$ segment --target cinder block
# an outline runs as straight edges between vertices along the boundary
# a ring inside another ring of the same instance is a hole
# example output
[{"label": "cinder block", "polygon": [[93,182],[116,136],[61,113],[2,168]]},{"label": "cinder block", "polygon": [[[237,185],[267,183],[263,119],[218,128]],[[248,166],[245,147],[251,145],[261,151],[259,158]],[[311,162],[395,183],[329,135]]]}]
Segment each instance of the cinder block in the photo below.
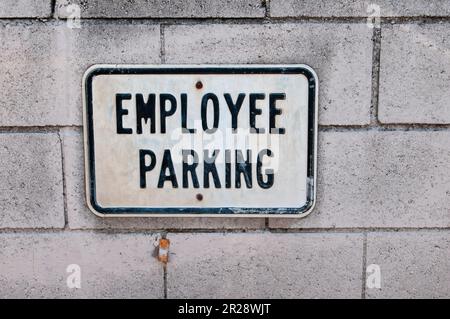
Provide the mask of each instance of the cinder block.
[{"label": "cinder block", "polygon": [[160,62],[159,26],[140,22],[126,23],[119,21],[106,22],[81,21],[81,29],[71,28],[64,22],[25,22],[19,21],[8,24],[0,24],[0,70],[0,89],[3,93],[0,97],[0,126],[7,126],[81,125],[82,95],[81,87],[83,74],[88,67],[97,63],[156,63]]},{"label": "cinder block", "polygon": [[450,79],[450,23],[433,23],[431,24],[403,24],[383,26],[382,36],[380,87],[379,112],[380,121],[384,123],[413,123],[446,124],[450,123],[450,93],[448,86]]},{"label": "cinder block", "polygon": [[449,209],[450,205],[450,131],[349,131],[347,132],[320,132],[318,163],[318,195],[316,208],[308,217],[298,220],[274,218],[270,220],[270,228],[292,228],[389,227],[450,227]]},{"label": "cinder block", "polygon": [[362,17],[373,16],[378,13],[384,17],[411,17],[450,16],[450,3],[445,0],[433,0],[435,1],[419,0],[395,1],[389,0],[377,0],[376,2],[369,0],[362,0],[358,1],[348,0],[304,0],[300,1],[296,0],[270,0],[270,14],[274,17]]},{"label": "cinder block", "polygon": [[307,64],[314,68],[318,74],[320,85],[319,90],[320,124],[369,124],[369,111],[371,100],[372,30],[364,24],[325,23],[280,24],[244,24],[184,25],[170,26],[165,29],[165,50],[167,63],[202,63],[283,64]]},{"label": "cinder block", "polygon": [[[367,265],[375,264],[380,267],[381,288],[366,288],[366,297],[371,298],[450,298],[450,231],[426,231],[390,233],[368,233],[367,252]],[[372,282],[375,273],[371,272],[368,276],[369,281]]]},{"label": "cinder block", "polygon": [[21,18],[25,17],[34,18],[41,18],[50,17],[52,12],[52,0],[2,0],[0,3],[0,18]]},{"label": "cinder block", "polygon": [[69,16],[74,5],[78,5],[81,13],[82,17],[132,18],[153,17],[163,17],[172,18],[181,17],[185,18],[196,17],[263,17],[265,14],[265,9],[260,0],[197,0],[193,1],[173,0],[169,1],[145,0],[137,0],[133,1],[121,0],[110,1],[106,2],[101,0],[57,0],[56,11],[59,17],[65,17]]},{"label": "cinder block", "polygon": [[236,234],[168,234],[171,244],[167,276],[168,298],[321,298],[360,298],[362,286],[362,236],[357,234],[284,234],[258,233]]},{"label": "cinder block", "polygon": [[86,205],[84,179],[83,143],[81,134],[77,131],[67,129],[62,132],[64,149],[66,186],[67,186],[67,202],[69,222],[70,229],[88,229],[109,228],[132,229],[224,229],[232,228],[247,229],[260,229],[265,227],[265,222],[264,218],[232,218],[228,217],[214,218],[195,218],[191,217],[181,218],[134,218],[104,218],[98,217],[91,212]]},{"label": "cinder block", "polygon": [[[0,298],[163,298],[163,272],[162,265],[152,256],[154,248],[154,238],[150,235],[138,234],[96,234],[88,232],[57,232],[53,233],[0,234]],[[77,274],[80,274],[80,289],[75,287]]]},{"label": "cinder block", "polygon": [[64,226],[64,209],[63,192],[61,148],[58,136],[54,133],[33,134],[29,133],[0,133],[0,228],[60,228]]}]

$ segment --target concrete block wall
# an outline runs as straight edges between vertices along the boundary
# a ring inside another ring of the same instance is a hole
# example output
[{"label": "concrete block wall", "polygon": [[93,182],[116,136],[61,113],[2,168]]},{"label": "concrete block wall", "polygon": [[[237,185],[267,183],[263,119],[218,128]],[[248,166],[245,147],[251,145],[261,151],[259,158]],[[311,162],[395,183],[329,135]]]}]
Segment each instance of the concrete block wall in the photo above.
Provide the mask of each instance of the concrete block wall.
[{"label": "concrete block wall", "polygon": [[[0,7],[0,298],[17,297],[88,297],[201,298],[216,297],[247,298],[395,298],[450,297],[450,41],[450,2],[445,0],[354,1],[348,0],[228,0],[162,1],[38,0],[2,0]],[[138,218],[102,219],[92,214],[85,205],[82,128],[81,78],[84,71],[94,63],[162,64],[205,63],[305,63],[316,69],[320,82],[318,181],[317,208],[306,219],[210,218]],[[156,242],[162,234],[171,241],[168,266],[164,267],[154,256]],[[81,289],[69,288],[67,267],[74,264],[81,268]],[[370,265],[379,266],[380,288],[365,284],[371,279]],[[81,15],[80,28],[69,28],[77,14]]]}]

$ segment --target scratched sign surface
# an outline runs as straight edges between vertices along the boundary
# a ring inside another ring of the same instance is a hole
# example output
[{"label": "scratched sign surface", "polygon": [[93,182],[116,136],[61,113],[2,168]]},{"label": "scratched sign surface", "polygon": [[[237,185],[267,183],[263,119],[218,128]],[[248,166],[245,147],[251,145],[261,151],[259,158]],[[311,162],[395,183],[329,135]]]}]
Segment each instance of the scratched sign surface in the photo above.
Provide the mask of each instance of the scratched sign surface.
[{"label": "scratched sign surface", "polygon": [[266,65],[152,66],[96,65],[87,70],[83,81],[84,101],[84,125],[87,203],[93,212],[102,216],[287,216],[305,216],[314,207],[315,193],[317,111],[318,80],[313,70],[305,65]]}]

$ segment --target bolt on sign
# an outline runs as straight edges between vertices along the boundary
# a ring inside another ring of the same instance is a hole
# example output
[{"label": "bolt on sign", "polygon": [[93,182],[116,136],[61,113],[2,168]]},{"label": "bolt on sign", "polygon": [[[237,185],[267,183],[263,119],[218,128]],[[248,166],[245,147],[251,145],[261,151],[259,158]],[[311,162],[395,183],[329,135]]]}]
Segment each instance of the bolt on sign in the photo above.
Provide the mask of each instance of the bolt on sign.
[{"label": "bolt on sign", "polygon": [[314,71],[306,65],[187,65],[159,66],[95,65],[86,71],[83,82],[84,102],[84,125],[87,203],[93,212],[101,216],[270,216],[283,217],[306,216],[312,209],[315,203],[318,79]]}]

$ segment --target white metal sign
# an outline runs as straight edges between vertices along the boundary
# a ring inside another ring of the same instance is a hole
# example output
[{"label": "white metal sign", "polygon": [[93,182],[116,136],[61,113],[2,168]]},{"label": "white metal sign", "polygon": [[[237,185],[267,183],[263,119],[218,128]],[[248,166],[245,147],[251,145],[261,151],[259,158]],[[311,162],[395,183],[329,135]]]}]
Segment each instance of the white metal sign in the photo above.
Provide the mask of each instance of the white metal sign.
[{"label": "white metal sign", "polygon": [[87,203],[93,212],[102,216],[193,216],[305,216],[314,207],[315,189],[318,79],[313,70],[306,65],[191,65],[155,66],[95,65],[86,72],[83,83],[84,99],[84,125]]}]

